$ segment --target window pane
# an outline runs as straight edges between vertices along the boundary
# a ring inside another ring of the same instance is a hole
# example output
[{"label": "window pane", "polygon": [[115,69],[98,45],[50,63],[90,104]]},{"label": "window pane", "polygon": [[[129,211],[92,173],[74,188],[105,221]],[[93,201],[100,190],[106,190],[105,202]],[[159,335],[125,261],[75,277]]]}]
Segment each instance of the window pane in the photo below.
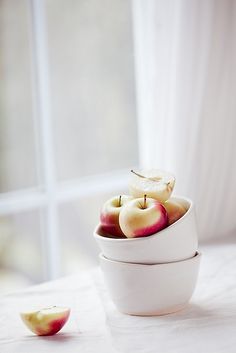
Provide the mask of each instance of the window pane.
[{"label": "window pane", "polygon": [[40,216],[38,212],[32,211],[30,212],[25,212],[10,216],[0,218],[0,294],[5,291],[19,288],[33,283],[37,283],[43,280],[43,266],[42,261],[40,239],[41,239],[40,228]]},{"label": "window pane", "polygon": [[131,6],[129,1],[91,0],[78,1],[74,0],[51,0],[46,2],[47,10],[47,16],[52,97],[52,105],[55,136],[56,159],[58,178],[61,180],[99,173],[124,168],[137,163],[137,134],[135,114],[133,49],[132,36]]},{"label": "window pane", "polygon": [[59,210],[61,246],[62,246],[62,268],[63,274],[67,274],[75,272],[80,269],[89,268],[98,264],[98,259],[99,249],[93,237],[93,232],[96,225],[98,224],[101,207],[105,201],[114,195],[114,192],[105,194],[92,196],[75,201],[60,205]]},{"label": "window pane", "polygon": [[30,22],[28,1],[0,0],[0,50],[1,54],[0,63],[0,73],[1,77],[0,82],[0,192],[5,192],[14,189],[29,187],[33,186],[36,182],[35,151],[35,147],[33,131],[32,106],[31,68],[30,45],[30,35],[29,28]]}]

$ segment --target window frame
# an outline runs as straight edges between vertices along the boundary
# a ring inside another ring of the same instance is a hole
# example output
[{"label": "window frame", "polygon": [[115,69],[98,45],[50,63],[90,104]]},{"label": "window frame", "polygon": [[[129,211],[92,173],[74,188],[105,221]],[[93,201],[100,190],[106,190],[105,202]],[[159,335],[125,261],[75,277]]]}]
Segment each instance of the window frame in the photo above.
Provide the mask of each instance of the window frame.
[{"label": "window frame", "polygon": [[33,87],[35,92],[33,105],[34,107],[34,137],[36,145],[36,161],[39,179],[43,184],[37,187],[18,190],[4,193],[0,193],[0,214],[1,216],[14,214],[34,210],[38,210],[40,215],[41,239],[42,249],[42,258],[44,266],[43,273],[44,280],[50,280],[58,278],[61,274],[61,253],[59,231],[59,227],[58,208],[60,204],[83,198],[87,196],[126,188],[127,170],[120,170],[100,175],[80,178],[63,182],[58,182],[56,177],[52,122],[51,115],[49,71],[47,44],[46,21],[44,9],[44,2],[40,0],[30,0],[30,12],[32,23],[32,61]]}]

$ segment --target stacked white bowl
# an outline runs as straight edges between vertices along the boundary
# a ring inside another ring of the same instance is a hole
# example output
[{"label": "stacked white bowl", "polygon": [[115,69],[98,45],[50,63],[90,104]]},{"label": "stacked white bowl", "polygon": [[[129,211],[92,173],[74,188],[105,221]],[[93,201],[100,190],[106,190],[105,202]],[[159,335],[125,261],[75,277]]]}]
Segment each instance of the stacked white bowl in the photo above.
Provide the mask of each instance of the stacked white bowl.
[{"label": "stacked white bowl", "polygon": [[172,197],[172,200],[176,201],[185,207],[187,211],[180,219],[171,225],[155,234],[146,237],[134,238],[110,238],[103,235],[99,226],[95,229],[94,236],[102,252],[100,255],[100,262],[111,297],[118,310],[124,313],[135,315],[162,315],[178,311],[186,307],[193,293],[197,280],[201,255],[198,251],[198,240],[195,213],[193,202],[189,199],[185,197]]}]

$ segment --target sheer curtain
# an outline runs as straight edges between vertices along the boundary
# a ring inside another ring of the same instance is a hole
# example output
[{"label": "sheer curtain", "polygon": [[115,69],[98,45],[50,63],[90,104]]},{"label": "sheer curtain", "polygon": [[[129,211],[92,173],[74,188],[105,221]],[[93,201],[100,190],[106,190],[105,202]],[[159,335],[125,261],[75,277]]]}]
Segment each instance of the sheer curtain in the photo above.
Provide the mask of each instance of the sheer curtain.
[{"label": "sheer curtain", "polygon": [[140,163],[143,167],[157,167],[173,171],[177,179],[175,193],[189,196],[195,201],[198,219],[200,239],[205,240],[216,237],[225,236],[236,232],[235,200],[236,190],[236,46],[236,2],[232,0],[146,0],[133,0],[133,13],[138,117],[139,121]]}]

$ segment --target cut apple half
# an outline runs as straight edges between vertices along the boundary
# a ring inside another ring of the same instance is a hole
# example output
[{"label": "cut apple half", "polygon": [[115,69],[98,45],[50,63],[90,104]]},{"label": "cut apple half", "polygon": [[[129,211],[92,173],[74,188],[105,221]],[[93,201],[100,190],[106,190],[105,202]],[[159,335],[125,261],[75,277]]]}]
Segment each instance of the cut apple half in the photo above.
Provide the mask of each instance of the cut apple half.
[{"label": "cut apple half", "polygon": [[52,306],[54,307],[45,308],[38,310],[29,311],[21,312],[20,315],[23,321],[28,328],[34,333],[39,336],[52,335],[56,334],[64,326],[68,319],[70,314],[70,309],[66,307]]},{"label": "cut apple half", "polygon": [[131,170],[132,176],[130,180],[129,185],[130,194],[135,198],[144,197],[142,196],[147,195],[147,197],[155,199],[162,203],[169,199],[173,190],[175,183],[175,177],[171,174],[167,172],[155,169],[148,170],[136,170],[138,171]]}]

